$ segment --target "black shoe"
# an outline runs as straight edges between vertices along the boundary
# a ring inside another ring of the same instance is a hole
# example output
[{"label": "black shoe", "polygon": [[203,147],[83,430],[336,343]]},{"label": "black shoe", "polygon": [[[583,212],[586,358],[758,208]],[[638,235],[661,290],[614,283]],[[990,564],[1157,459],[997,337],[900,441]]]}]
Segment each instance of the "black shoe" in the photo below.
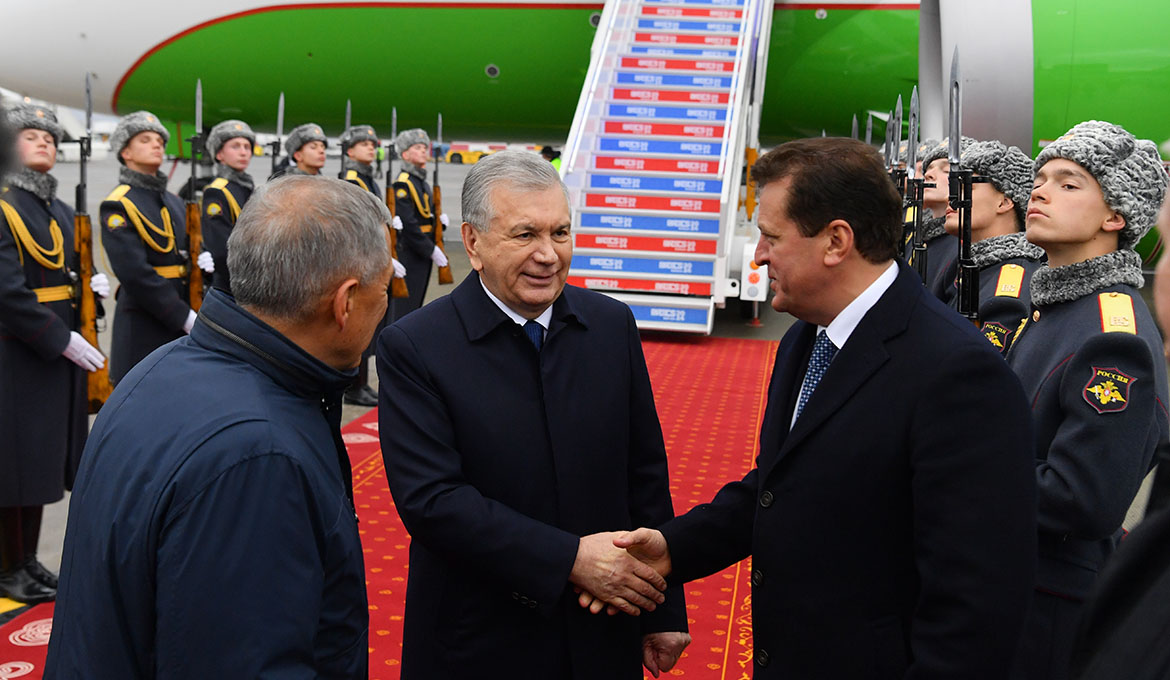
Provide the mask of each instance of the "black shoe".
[{"label": "black shoe", "polygon": [[58,577],[37,560],[35,556],[30,556],[26,560],[23,566],[24,570],[36,581],[50,588],[55,589],[58,587]]},{"label": "black shoe", "polygon": [[356,388],[352,387],[346,390],[343,396],[343,401],[347,404],[368,407],[378,406],[378,398],[374,390],[367,385]]},{"label": "black shoe", "polygon": [[0,595],[25,604],[36,604],[53,601],[57,593],[56,589],[48,587],[34,579],[31,575],[22,568],[18,568],[14,571],[0,574]]}]

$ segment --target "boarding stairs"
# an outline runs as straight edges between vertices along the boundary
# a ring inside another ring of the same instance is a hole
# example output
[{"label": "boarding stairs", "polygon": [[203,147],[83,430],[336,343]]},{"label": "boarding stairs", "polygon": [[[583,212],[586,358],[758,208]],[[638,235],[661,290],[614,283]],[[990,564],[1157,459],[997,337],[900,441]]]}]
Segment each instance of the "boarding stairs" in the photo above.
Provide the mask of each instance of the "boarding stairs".
[{"label": "boarding stairs", "polygon": [[724,305],[727,298],[766,299],[767,276],[751,264],[740,197],[746,148],[758,148],[759,111],[773,5],[770,0],[607,0],[592,48],[591,61],[565,150],[562,171],[573,209],[574,252],[568,283],[603,292],[629,305],[640,328],[711,333],[714,307]]}]

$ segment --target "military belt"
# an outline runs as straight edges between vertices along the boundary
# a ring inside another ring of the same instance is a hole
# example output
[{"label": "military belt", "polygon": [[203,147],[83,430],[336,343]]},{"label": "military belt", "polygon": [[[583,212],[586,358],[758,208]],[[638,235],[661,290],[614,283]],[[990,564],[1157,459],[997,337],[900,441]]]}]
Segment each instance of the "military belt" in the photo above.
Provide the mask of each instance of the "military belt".
[{"label": "military belt", "polygon": [[75,290],[73,285],[60,285],[58,286],[44,287],[32,289],[36,296],[39,303],[45,303],[69,300],[75,298]]},{"label": "military belt", "polygon": [[160,276],[167,279],[178,279],[186,276],[188,272],[188,268],[186,264],[177,265],[159,266],[154,267],[155,272]]}]

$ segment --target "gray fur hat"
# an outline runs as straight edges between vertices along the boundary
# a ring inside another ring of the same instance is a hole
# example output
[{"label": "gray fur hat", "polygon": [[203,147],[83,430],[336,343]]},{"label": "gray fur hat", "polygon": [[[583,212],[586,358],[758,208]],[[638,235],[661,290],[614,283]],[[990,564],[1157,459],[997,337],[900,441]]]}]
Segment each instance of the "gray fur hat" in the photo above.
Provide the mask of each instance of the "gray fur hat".
[{"label": "gray fur hat", "polygon": [[111,152],[117,157],[120,163],[125,164],[120,154],[131,139],[142,132],[151,131],[158,133],[162,138],[165,145],[169,140],[169,133],[156,116],[147,111],[138,111],[120,118],[114,131],[109,140]]},{"label": "gray fur hat", "polygon": [[[922,155],[922,168],[924,173],[930,164],[935,161],[941,159],[948,158],[949,154],[949,137],[944,137]],[[976,140],[966,136],[962,136],[960,142],[960,154],[965,153],[966,149]]]},{"label": "gray fur hat", "polygon": [[234,138],[244,138],[248,140],[251,146],[255,146],[255,134],[248,124],[240,120],[231,119],[220,122],[209,131],[206,147],[209,153],[213,158],[220,151],[224,144]]},{"label": "gray fur hat", "polygon": [[1093,120],[1080,123],[1059,138],[1042,149],[1034,164],[1035,172],[1052,159],[1063,158],[1078,164],[1090,173],[1100,185],[1107,205],[1126,219],[1126,225],[1119,234],[1119,248],[1133,248],[1154,224],[1166,191],[1168,178],[1155,144],[1148,140],[1139,140],[1123,128],[1111,123]]},{"label": "gray fur hat", "polygon": [[347,129],[343,134],[340,141],[344,147],[349,147],[357,143],[365,141],[371,141],[376,145],[380,144],[376,132],[372,126],[366,125],[355,125]]},{"label": "gray fur hat", "polygon": [[59,123],[55,114],[50,108],[42,106],[24,103],[20,103],[8,110],[7,115],[8,122],[14,132],[26,129],[37,129],[45,131],[51,134],[55,140],[55,144],[60,145],[63,135],[63,128]]},{"label": "gray fur hat", "polygon": [[286,152],[290,158],[296,152],[303,146],[312,141],[319,141],[328,146],[328,141],[323,132],[320,126],[314,123],[306,123],[295,128],[291,131],[285,141],[285,148]]},{"label": "gray fur hat", "polygon": [[395,138],[394,143],[399,156],[412,146],[416,144],[424,144],[429,148],[431,144],[430,139],[426,131],[420,128],[416,128],[403,131]]},{"label": "gray fur hat", "polygon": [[998,140],[974,142],[963,151],[961,159],[964,168],[972,170],[974,174],[988,178],[995,188],[1013,201],[1017,214],[1021,218],[1025,215],[1032,188],[1033,174],[1032,160],[1021,150],[1014,146],[1008,147]]}]

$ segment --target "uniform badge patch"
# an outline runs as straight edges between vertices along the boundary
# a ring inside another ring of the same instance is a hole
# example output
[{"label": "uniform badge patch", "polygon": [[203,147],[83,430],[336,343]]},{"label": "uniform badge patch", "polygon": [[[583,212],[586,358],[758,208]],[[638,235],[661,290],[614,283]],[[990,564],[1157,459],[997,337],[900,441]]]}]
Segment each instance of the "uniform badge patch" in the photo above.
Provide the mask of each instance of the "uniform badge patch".
[{"label": "uniform badge patch", "polygon": [[1092,374],[1083,391],[1084,400],[1100,414],[1123,411],[1127,407],[1131,386],[1137,379],[1122,372],[1115,367],[1102,368],[1093,366]]},{"label": "uniform badge patch", "polygon": [[982,326],[981,331],[983,334],[996,349],[1002,352],[1007,345],[1011,332],[1008,328],[997,322],[987,322]]},{"label": "uniform badge patch", "polygon": [[398,189],[395,195],[399,198],[404,198],[408,195],[406,190],[404,189]]},{"label": "uniform badge patch", "polygon": [[222,212],[222,208],[216,203],[210,203],[207,208],[207,214],[210,216],[214,216],[218,215]]},{"label": "uniform badge patch", "polygon": [[126,220],[122,216],[118,214],[111,214],[107,221],[107,225],[111,228],[118,228],[123,226],[126,224]]}]

